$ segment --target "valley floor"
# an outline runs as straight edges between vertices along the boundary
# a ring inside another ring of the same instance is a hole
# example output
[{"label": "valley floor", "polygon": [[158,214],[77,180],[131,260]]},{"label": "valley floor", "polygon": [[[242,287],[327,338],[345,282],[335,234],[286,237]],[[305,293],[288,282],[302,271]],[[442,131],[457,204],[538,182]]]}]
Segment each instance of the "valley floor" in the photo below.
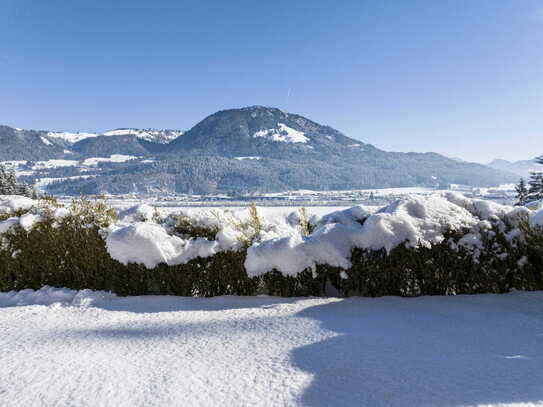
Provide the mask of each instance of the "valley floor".
[{"label": "valley floor", "polygon": [[444,406],[483,405],[543,405],[543,292],[447,297],[395,298],[315,298],[239,297],[187,298],[159,296],[121,298],[106,294],[46,288],[38,292],[0,293],[0,397],[3,406]]}]

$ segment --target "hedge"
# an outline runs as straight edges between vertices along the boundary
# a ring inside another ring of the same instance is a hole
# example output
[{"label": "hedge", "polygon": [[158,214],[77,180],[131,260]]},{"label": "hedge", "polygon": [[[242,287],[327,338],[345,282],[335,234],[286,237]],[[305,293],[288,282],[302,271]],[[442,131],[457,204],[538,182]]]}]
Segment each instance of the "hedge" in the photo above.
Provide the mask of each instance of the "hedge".
[{"label": "hedge", "polygon": [[[101,230],[115,215],[108,208],[80,200],[68,216],[56,220],[53,216],[46,217],[28,232],[17,225],[1,237],[0,256],[0,291],[19,290],[27,288],[38,289],[45,285],[82,289],[105,290],[121,295],[167,294],[186,296],[250,295],[261,294],[284,296],[310,296],[339,295],[382,296],[386,295],[405,296],[489,293],[503,293],[513,290],[543,290],[543,230],[523,224],[523,238],[513,243],[506,238],[506,231],[495,228],[483,235],[484,248],[476,258],[470,250],[456,244],[468,231],[448,231],[443,242],[427,247],[410,247],[400,245],[390,251],[354,249],[351,256],[352,267],[346,270],[320,264],[315,270],[305,270],[296,276],[285,276],[275,269],[259,277],[249,278],[244,268],[247,245],[236,251],[226,251],[207,258],[196,258],[186,264],[173,266],[161,264],[152,270],[138,264],[123,265],[109,256]],[[210,237],[210,231],[200,227],[191,227],[184,218],[179,225],[183,232],[202,237]]]}]

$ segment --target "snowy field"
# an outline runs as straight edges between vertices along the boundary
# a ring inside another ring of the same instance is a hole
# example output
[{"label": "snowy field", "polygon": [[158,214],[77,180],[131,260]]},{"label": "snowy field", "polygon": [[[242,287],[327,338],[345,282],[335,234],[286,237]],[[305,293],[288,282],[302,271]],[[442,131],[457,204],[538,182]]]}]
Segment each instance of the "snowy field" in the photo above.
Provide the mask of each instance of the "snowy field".
[{"label": "snowy field", "polygon": [[[155,206],[156,210],[163,216],[174,214],[183,213],[190,217],[212,217],[214,212],[218,211],[222,213],[226,212],[236,217],[245,218],[248,214],[248,210],[247,205],[239,207],[229,207],[225,206],[211,207],[165,207]],[[284,218],[293,213],[298,213],[299,209],[305,206],[301,205],[299,206],[259,206],[258,211],[259,215],[267,219],[278,218]],[[305,208],[309,216],[316,216],[320,218],[325,215],[333,212],[347,209],[351,206],[316,206]],[[132,205],[125,205],[119,204],[112,206],[118,209],[129,209]],[[374,211],[380,208],[376,206],[371,208],[375,208]]]},{"label": "snowy field", "polygon": [[39,292],[0,293],[0,397],[3,406],[368,406],[402,406],[543,405],[543,292],[447,297],[337,299],[333,298],[221,297],[212,298],[150,297],[119,297],[86,291],[43,289]]},{"label": "snowy field", "polygon": [[[121,196],[107,196],[108,205],[118,208],[126,208],[143,203],[155,207],[161,212],[166,213],[177,212],[181,210],[197,211],[217,209],[232,209],[245,208],[254,201],[265,213],[274,213],[281,214],[302,207],[306,207],[317,214],[328,213],[339,208],[346,208],[361,204],[365,206],[384,206],[398,199],[416,196],[423,197],[441,193],[456,192],[472,198],[488,200],[507,205],[513,205],[516,201],[515,184],[506,184],[492,188],[469,187],[457,185],[449,190],[440,190],[435,188],[417,187],[393,188],[385,188],[343,191],[320,191],[302,190],[263,194],[258,196],[230,197],[223,195],[212,195],[208,196],[180,194],[151,197],[125,195]],[[39,182],[39,186],[44,187],[58,180],[53,178],[42,178]],[[59,197],[64,204],[69,204],[72,197]],[[92,175],[87,175],[77,177],[88,178]]]}]

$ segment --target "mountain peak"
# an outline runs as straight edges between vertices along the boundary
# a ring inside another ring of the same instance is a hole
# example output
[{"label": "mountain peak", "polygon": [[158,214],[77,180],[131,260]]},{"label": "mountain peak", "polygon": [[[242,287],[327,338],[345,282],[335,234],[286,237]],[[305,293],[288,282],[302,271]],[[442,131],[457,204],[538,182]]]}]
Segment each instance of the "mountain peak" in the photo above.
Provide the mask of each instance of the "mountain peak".
[{"label": "mountain peak", "polygon": [[241,108],[224,110],[215,113],[207,117],[191,129],[181,138],[172,142],[171,148],[175,151],[198,151],[208,154],[215,154],[227,157],[233,157],[242,155],[281,158],[286,155],[296,155],[301,156],[310,155],[315,158],[320,155],[329,153],[333,150],[357,147],[361,147],[363,143],[345,136],[338,131],[328,126],[324,126],[302,116],[285,112],[277,108],[261,106],[250,106]]},{"label": "mountain peak", "polygon": [[275,107],[271,107],[259,105],[255,105],[251,106],[245,107],[238,109],[230,109],[233,110],[239,110],[246,111],[254,113],[264,112],[271,112],[272,114],[276,114],[288,116],[290,114],[289,113]]}]

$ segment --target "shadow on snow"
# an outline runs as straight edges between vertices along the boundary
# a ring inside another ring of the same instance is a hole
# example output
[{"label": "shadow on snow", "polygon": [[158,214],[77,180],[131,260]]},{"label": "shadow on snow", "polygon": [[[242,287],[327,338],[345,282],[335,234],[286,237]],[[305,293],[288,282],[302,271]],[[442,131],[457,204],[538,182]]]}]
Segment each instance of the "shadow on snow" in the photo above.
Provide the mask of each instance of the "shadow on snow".
[{"label": "shadow on snow", "polygon": [[[293,350],[292,357],[295,366],[314,375],[313,381],[301,398],[302,404],[309,406],[451,406],[522,402],[535,402],[543,400],[543,303],[539,292],[507,295],[404,298],[355,298],[305,309],[299,315],[319,321],[322,328],[338,333],[335,337]],[[514,301],[518,296],[521,302]]]}]

